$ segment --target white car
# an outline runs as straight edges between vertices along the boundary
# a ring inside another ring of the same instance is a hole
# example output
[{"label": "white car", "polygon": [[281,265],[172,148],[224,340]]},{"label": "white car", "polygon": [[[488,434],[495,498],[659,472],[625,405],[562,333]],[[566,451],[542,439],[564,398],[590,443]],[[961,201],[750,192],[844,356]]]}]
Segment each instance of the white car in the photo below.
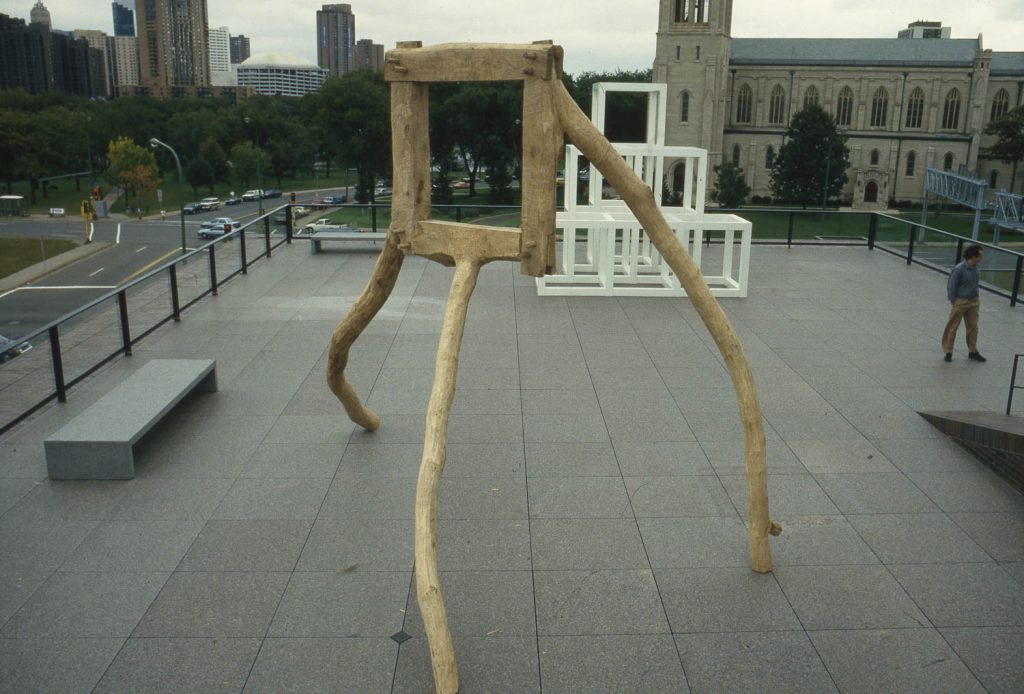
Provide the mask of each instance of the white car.
[{"label": "white car", "polygon": [[214,197],[208,197],[202,199],[199,204],[203,211],[211,211],[219,209],[221,202],[220,198]]},{"label": "white car", "polygon": [[200,238],[207,239],[217,238],[226,234],[230,230],[235,230],[241,228],[241,223],[228,217],[219,217],[202,223],[198,235]]},{"label": "white car", "polygon": [[243,193],[241,197],[242,201],[255,201],[261,199],[263,196],[263,189],[252,189],[254,190],[249,190]]}]

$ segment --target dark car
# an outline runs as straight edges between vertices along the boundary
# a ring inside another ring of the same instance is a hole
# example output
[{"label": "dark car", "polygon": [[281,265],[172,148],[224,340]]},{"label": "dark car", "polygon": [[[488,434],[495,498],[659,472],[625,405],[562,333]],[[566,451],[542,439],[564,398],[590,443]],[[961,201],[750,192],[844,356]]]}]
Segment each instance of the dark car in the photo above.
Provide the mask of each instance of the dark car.
[{"label": "dark car", "polygon": [[322,199],[322,202],[327,205],[340,204],[347,202],[347,194],[341,194],[339,195],[327,196]]},{"label": "dark car", "polygon": [[202,211],[202,205],[198,202],[191,202],[185,204],[182,210],[184,214],[196,214]]},{"label": "dark car", "polygon": [[0,335],[0,363],[5,362],[18,356],[32,349],[32,345],[27,342],[19,342]]},{"label": "dark car", "polygon": [[242,200],[236,196],[230,196],[223,202],[227,206],[241,204]]},{"label": "dark car", "polygon": [[274,198],[282,196],[282,191],[278,189],[266,189],[263,193],[263,198]]}]

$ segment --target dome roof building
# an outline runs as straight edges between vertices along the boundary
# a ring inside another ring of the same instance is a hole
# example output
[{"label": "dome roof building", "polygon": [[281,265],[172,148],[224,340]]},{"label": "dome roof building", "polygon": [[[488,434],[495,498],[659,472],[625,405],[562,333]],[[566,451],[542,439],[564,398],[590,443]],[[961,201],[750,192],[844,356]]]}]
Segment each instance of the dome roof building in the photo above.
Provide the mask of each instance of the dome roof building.
[{"label": "dome roof building", "polygon": [[319,67],[308,59],[291,53],[266,52],[254,55],[237,66],[238,86],[250,86],[259,94],[275,96],[301,96],[318,90],[326,78],[328,71]]}]

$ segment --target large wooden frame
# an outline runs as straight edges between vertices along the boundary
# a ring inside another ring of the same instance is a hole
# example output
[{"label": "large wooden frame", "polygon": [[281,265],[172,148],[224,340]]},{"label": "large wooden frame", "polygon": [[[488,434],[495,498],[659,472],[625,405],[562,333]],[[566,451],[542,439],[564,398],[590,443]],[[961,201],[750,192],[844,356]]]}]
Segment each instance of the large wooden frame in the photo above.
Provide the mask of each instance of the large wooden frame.
[{"label": "large wooden frame", "polygon": [[[368,285],[336,329],[330,342],[327,381],[353,421],[371,432],[379,426],[380,418],[363,404],[343,374],[351,345],[386,301],[395,284],[405,254],[418,255],[455,268],[436,358],[435,376],[428,406],[424,446],[416,493],[414,543],[417,596],[430,649],[436,691],[449,694],[459,691],[458,673],[438,577],[436,543],[438,493],[444,464],[448,417],[454,397],[457,365],[469,302],[481,265],[496,260],[519,261],[522,273],[537,277],[552,272],[555,260],[556,170],[564,133],[615,187],[681,282],[724,357],[736,392],[744,430],[747,478],[748,538],[752,568],[762,573],[772,569],[768,536],[781,530],[768,516],[764,434],[761,411],[752,374],[736,333],[694,263],[662,217],[652,193],[576,105],[562,84],[562,48],[546,41],[529,44],[449,44],[423,48],[419,42],[400,43],[386,57],[385,78],[390,83],[393,160],[392,219],[385,244]],[[524,81],[522,189],[522,228],[518,230],[430,220],[430,187],[428,83],[442,81],[490,81],[517,80]]]}]

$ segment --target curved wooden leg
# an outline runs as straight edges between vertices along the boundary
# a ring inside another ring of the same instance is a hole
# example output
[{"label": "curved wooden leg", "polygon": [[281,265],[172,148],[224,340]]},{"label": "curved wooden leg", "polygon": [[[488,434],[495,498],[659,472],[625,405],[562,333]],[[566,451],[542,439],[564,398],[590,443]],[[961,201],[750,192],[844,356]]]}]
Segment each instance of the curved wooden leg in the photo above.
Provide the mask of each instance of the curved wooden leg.
[{"label": "curved wooden leg", "polygon": [[562,125],[571,140],[602,173],[621,195],[665,260],[676,274],[717,345],[728,367],[738,401],[744,432],[747,485],[748,537],[752,568],[759,572],[771,572],[772,565],[768,535],[781,533],[780,527],[769,520],[765,458],[765,440],[761,412],[755,383],[741,344],[727,317],[704,280],[700,270],[672,232],[656,205],[652,192],[633,172],[614,148],[583,114],[560,82],[552,81],[553,98]]},{"label": "curved wooden leg", "polygon": [[417,486],[415,512],[415,568],[418,601],[430,649],[436,691],[440,694],[455,694],[459,688],[457,667],[438,576],[436,538],[439,486],[446,458],[445,451],[449,413],[454,398],[458,361],[469,301],[477,280],[480,261],[459,259],[456,263],[455,274],[449,294],[435,366],[435,375],[427,412],[424,446]]},{"label": "curved wooden leg", "polygon": [[344,375],[351,346],[387,300],[393,289],[404,259],[404,253],[399,249],[394,235],[389,235],[376,264],[371,279],[344,319],[338,324],[331,337],[327,369],[327,380],[331,389],[341,402],[352,421],[370,431],[376,430],[380,422],[379,416],[364,405]]}]

